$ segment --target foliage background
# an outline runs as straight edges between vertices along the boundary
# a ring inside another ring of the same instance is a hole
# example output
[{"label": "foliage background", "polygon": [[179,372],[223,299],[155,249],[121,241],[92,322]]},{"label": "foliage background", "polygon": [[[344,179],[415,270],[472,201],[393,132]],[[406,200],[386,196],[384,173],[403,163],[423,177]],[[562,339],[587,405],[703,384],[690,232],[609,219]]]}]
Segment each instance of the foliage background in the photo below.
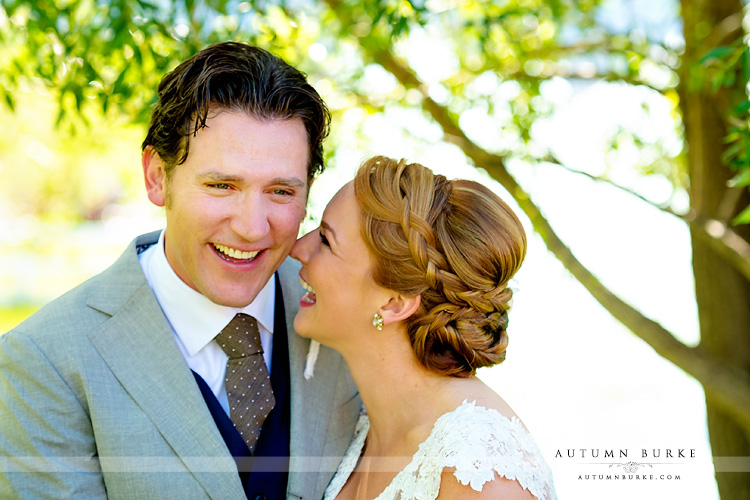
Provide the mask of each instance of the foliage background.
[{"label": "foliage background", "polygon": [[[33,3],[3,0],[0,15],[0,93],[4,102],[0,146],[0,332],[10,328],[40,305],[108,265],[134,235],[162,226],[161,213],[147,204],[140,182],[139,149],[157,82],[166,71],[208,43],[229,39],[250,41],[265,47],[307,72],[334,112],[333,134],[327,145],[329,169],[314,185],[307,229],[313,228],[326,202],[366,155],[377,153],[419,161],[450,177],[471,177],[491,185],[522,212],[531,238],[530,256],[518,277],[508,362],[481,374],[516,409],[536,436],[554,470],[560,498],[718,497],[706,424],[702,385],[661,355],[717,390],[725,409],[734,394],[747,395],[747,368],[726,374],[702,348],[692,269],[691,232],[716,246],[747,220],[748,148],[746,81],[750,65],[740,2],[713,2],[729,6],[727,16],[691,23],[689,16],[712,2],[620,0],[410,1],[239,1],[41,0]],[[731,209],[722,217],[697,211],[692,193],[700,179],[691,171],[684,118],[687,87],[722,96],[721,167],[729,170]],[[590,482],[578,476],[602,473],[579,450],[626,448],[642,463],[641,450],[695,448],[699,455],[668,470],[681,475],[680,481]],[[743,498],[747,482],[724,481],[721,498]],[[746,450],[718,452],[741,462],[731,480],[750,471]],[[720,247],[742,269],[750,259],[729,242]],[[702,46],[686,50],[685,23],[695,29]],[[742,297],[739,288],[724,285],[719,295]],[[577,449],[575,459],[554,458],[558,449],[565,457],[569,449]],[[634,307],[630,312],[608,294]],[[732,348],[743,353],[747,343]]]}]

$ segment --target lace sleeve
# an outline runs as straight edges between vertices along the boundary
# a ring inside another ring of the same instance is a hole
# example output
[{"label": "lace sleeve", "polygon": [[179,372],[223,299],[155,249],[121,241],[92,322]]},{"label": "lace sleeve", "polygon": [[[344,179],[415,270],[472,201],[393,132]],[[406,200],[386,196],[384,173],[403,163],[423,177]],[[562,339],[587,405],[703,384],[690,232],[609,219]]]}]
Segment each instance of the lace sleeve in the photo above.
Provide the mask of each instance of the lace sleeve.
[{"label": "lace sleeve", "polygon": [[444,458],[442,466],[455,468],[454,475],[461,484],[468,485],[476,491],[481,491],[484,484],[494,479],[495,473],[507,479],[514,480],[540,500],[556,500],[556,496],[552,483],[552,475],[535,442],[517,417],[508,418],[494,410],[478,407],[473,403],[466,403],[449,415],[455,417],[445,422],[442,441],[445,445],[441,451]]}]

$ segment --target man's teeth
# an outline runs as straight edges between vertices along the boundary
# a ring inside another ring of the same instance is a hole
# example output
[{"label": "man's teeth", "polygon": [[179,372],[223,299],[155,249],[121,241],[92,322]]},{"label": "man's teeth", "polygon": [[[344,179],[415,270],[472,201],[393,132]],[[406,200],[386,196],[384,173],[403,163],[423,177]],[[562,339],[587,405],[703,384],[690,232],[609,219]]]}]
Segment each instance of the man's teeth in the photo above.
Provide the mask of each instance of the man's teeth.
[{"label": "man's teeth", "polygon": [[258,255],[259,251],[250,252],[240,251],[223,245],[215,244],[214,246],[217,250],[226,255],[232,258],[240,260],[246,260],[255,258]]},{"label": "man's teeth", "polygon": [[300,283],[303,288],[309,292],[315,294],[315,292],[313,288],[305,281],[302,279],[300,279]]}]

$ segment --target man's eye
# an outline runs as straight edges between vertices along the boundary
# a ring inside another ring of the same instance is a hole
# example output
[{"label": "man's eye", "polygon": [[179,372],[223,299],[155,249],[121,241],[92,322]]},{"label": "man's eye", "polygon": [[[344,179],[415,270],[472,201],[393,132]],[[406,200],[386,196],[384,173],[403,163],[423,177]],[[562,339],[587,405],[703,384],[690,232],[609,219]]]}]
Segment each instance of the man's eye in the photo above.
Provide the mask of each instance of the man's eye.
[{"label": "man's eye", "polygon": [[276,189],[272,191],[274,192],[273,193],[277,195],[290,196],[292,196],[294,193],[291,191],[283,189]]},{"label": "man's eye", "polygon": [[210,184],[209,187],[212,187],[218,189],[225,190],[230,188],[230,186],[228,184],[224,183],[217,183],[213,184]]},{"label": "man's eye", "polygon": [[320,236],[322,244],[328,247],[330,247],[330,244],[327,238],[324,234],[323,231],[319,231]]}]

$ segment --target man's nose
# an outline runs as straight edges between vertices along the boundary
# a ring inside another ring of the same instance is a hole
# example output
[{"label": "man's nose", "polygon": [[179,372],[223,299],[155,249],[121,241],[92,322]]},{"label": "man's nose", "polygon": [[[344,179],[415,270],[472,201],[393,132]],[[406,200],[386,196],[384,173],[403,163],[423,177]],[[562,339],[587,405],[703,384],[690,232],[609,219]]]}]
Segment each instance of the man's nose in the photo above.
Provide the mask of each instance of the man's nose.
[{"label": "man's nose", "polygon": [[232,219],[232,229],[240,236],[249,241],[258,241],[264,238],[270,231],[270,224],[269,219],[270,213],[269,208],[261,195],[247,193],[242,196],[241,202],[238,205]]}]

